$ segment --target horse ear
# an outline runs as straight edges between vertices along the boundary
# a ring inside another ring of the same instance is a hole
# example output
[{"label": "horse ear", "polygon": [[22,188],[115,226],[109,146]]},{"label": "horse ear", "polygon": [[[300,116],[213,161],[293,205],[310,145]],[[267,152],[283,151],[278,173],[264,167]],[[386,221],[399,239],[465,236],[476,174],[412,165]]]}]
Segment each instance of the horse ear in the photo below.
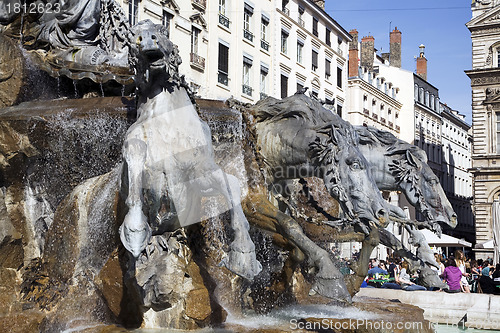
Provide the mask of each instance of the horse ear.
[{"label": "horse ear", "polygon": [[411,165],[415,167],[420,170],[422,167],[422,163],[418,157],[413,154],[410,150],[407,150],[406,153],[407,160],[409,163]]}]

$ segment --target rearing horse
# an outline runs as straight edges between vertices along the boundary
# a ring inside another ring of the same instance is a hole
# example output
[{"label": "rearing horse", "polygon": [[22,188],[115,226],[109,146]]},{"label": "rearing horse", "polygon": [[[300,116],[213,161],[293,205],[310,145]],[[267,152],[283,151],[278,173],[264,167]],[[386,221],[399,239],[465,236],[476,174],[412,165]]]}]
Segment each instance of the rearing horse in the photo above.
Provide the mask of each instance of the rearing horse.
[{"label": "rearing horse", "polygon": [[206,123],[200,119],[187,91],[185,82],[178,72],[178,67],[181,61],[177,49],[166,36],[164,27],[147,20],[141,22],[133,28],[132,32],[135,39],[131,47],[131,59],[136,70],[136,78],[139,91],[139,96],[137,108],[138,116],[137,120],[128,130],[123,147],[124,160],[121,187],[128,211],[120,228],[120,237],[125,248],[137,258],[141,255],[151,241],[152,235],[159,235],[200,221],[206,217],[202,210],[201,199],[207,196],[219,196],[224,197],[227,205],[221,205],[215,214],[231,211],[231,224],[234,231],[234,238],[230,246],[230,252],[224,263],[230,270],[243,277],[251,279],[260,272],[261,267],[255,256],[255,247],[248,233],[249,225],[240,205],[240,188],[236,178],[223,172],[214,161],[210,130]]}]

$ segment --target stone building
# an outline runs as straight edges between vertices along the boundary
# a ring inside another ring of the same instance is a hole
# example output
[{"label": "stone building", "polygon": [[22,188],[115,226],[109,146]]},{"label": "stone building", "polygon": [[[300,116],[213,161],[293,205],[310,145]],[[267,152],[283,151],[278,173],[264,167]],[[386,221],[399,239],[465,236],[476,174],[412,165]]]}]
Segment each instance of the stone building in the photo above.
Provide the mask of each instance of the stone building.
[{"label": "stone building", "polygon": [[308,87],[311,94],[333,106],[341,113],[346,99],[347,79],[347,44],[352,38],[336,21],[325,12],[323,0],[127,0],[118,0],[128,14],[131,23],[146,19],[166,25],[172,42],[178,45],[183,61],[180,70],[197,95],[203,98],[223,100],[232,97],[244,102],[254,103],[267,95],[279,98],[293,94],[304,87]]},{"label": "stone building", "polygon": [[[492,205],[494,200],[499,198],[500,190],[500,76],[500,0],[474,0],[471,5],[472,19],[466,25],[471,32],[472,46],[472,69],[465,71],[471,80],[473,124],[473,136],[472,166],[474,201],[475,221],[476,243],[482,243],[492,239]],[[477,249],[476,257],[481,258],[492,256],[492,249]]]}]

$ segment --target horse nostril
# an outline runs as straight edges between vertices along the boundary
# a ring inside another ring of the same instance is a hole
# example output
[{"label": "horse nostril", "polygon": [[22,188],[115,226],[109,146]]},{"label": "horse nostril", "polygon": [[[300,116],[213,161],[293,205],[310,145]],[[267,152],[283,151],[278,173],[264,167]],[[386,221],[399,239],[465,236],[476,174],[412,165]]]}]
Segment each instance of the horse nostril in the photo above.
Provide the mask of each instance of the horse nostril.
[{"label": "horse nostril", "polygon": [[387,213],[384,209],[379,209],[376,214],[377,218],[386,217]]}]

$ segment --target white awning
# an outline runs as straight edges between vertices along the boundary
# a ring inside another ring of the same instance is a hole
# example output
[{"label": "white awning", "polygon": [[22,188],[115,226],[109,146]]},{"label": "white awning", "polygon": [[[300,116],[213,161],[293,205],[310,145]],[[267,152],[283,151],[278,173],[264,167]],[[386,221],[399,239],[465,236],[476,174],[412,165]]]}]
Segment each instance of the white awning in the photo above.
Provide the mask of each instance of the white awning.
[{"label": "white awning", "polygon": [[476,244],[476,247],[474,248],[483,249],[494,249],[494,240],[492,239],[488,240],[488,241]]},{"label": "white awning", "polygon": [[446,247],[471,247],[473,244],[462,239],[460,239],[444,234],[443,233],[440,239],[436,234],[431,231],[426,229],[419,230],[425,237],[429,245],[429,246]]}]

